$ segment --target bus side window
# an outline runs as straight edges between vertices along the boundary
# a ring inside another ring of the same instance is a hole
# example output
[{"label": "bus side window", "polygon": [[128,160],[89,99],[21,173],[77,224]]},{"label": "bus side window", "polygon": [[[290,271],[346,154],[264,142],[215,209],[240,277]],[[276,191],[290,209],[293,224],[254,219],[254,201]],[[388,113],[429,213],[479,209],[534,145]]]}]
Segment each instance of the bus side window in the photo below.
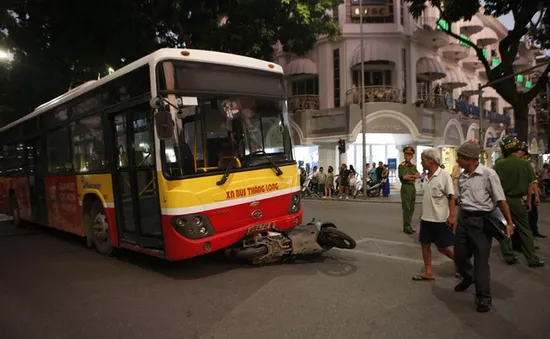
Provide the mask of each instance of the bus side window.
[{"label": "bus side window", "polygon": [[95,115],[81,119],[71,124],[71,130],[73,153],[73,163],[75,171],[80,172],[98,171],[106,168],[105,154],[103,136],[102,123],[102,119],[100,115]]}]

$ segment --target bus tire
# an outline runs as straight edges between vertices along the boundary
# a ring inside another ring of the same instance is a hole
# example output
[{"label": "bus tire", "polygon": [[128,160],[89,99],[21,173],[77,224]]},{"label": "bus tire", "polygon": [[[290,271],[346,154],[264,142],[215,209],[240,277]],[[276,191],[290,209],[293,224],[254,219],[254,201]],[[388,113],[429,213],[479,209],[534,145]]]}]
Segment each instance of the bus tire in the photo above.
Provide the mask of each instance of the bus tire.
[{"label": "bus tire", "polygon": [[[87,222],[88,236],[90,239],[97,252],[103,255],[110,256],[114,254],[114,248],[110,234],[108,220],[104,209],[101,203],[97,200],[92,203],[90,208],[88,211]],[[90,243],[89,238],[86,242]]]},{"label": "bus tire", "polygon": [[20,228],[24,226],[24,223],[20,215],[20,209],[16,198],[14,194],[12,194],[10,198],[11,211],[12,217],[12,223],[15,228]]}]

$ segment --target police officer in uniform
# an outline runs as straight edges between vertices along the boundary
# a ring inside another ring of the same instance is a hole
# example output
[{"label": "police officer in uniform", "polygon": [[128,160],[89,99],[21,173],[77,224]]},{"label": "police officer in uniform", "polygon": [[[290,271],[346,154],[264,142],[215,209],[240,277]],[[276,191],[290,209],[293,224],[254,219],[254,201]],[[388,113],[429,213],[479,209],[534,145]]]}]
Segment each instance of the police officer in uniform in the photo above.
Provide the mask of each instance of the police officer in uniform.
[{"label": "police officer in uniform", "polygon": [[[500,209],[508,223],[507,235],[513,234],[512,219],[499,178],[495,171],[479,163],[479,157],[481,153],[481,148],[479,144],[471,142],[466,142],[457,149],[457,161],[460,167],[464,169],[459,178],[458,189],[458,197],[461,208],[456,231],[454,253],[455,264],[462,277],[462,281],[454,287],[456,292],[463,292],[475,282],[477,308],[477,312],[487,312],[491,309],[492,301],[490,289],[490,275],[489,258],[493,234],[493,229],[487,218],[496,207]],[[474,265],[469,261],[473,254],[474,260]]]},{"label": "police officer in uniform", "polygon": [[403,215],[403,231],[407,234],[412,234],[416,231],[412,229],[411,224],[415,209],[416,195],[415,181],[420,178],[420,174],[415,165],[411,163],[412,158],[415,153],[413,147],[407,146],[403,148],[403,150],[405,161],[400,164],[398,168],[398,176],[401,182],[401,196]]},{"label": "police officer in uniform", "polygon": [[[534,172],[530,164],[524,160],[524,151],[519,141],[515,138],[504,138],[503,145],[505,159],[498,162],[494,168],[500,178],[507,202],[510,208],[514,225],[521,244],[521,249],[527,260],[529,267],[540,267],[544,266],[544,262],[540,260],[536,253],[534,244],[533,235],[528,218],[528,213],[531,209],[531,200],[526,198],[532,196],[533,183],[535,180]],[[501,252],[506,263],[511,264],[516,263],[518,259],[513,252],[512,242],[510,239],[506,239],[501,242]]]}]

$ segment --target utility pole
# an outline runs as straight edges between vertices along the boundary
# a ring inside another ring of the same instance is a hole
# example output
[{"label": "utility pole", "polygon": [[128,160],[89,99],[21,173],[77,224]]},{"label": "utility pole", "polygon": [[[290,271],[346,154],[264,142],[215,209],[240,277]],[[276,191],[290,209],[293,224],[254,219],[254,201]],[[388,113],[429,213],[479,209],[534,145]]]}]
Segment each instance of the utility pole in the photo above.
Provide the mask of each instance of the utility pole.
[{"label": "utility pole", "polygon": [[364,68],[364,43],[363,20],[363,9],[362,0],[359,1],[360,21],[360,44],[361,74],[361,92],[360,90],[361,97],[360,102],[361,106],[362,120],[362,152],[363,158],[362,167],[363,177],[362,175],[363,189],[364,195],[366,196],[367,179],[366,166],[367,161],[366,148],[366,134],[367,130],[366,121],[366,112],[365,97],[364,93],[365,89],[365,81],[364,77],[365,73]]}]

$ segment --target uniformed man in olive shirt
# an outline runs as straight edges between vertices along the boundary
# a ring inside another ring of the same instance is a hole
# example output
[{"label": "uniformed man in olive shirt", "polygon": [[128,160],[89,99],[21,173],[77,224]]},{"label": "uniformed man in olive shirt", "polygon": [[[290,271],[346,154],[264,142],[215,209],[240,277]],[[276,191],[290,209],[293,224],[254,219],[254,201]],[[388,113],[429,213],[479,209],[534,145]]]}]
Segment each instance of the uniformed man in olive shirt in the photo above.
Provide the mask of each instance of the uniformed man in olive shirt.
[{"label": "uniformed man in olive shirt", "polygon": [[[479,157],[481,153],[481,146],[473,142],[466,142],[457,149],[457,163],[464,169],[459,178],[457,195],[461,209],[455,236],[454,258],[456,266],[462,277],[462,281],[455,288],[455,292],[463,292],[475,282],[477,307],[477,312],[488,312],[493,304],[490,289],[490,274],[489,259],[492,240],[494,233],[489,221],[488,217],[496,207],[500,209],[507,222],[507,235],[509,236],[513,234],[512,219],[500,181],[495,171],[479,163]],[[469,261],[473,254],[474,260],[474,265]]]},{"label": "uniformed man in olive shirt", "polygon": [[[522,251],[526,258],[529,267],[540,267],[544,266],[544,262],[540,260],[536,253],[534,244],[532,231],[528,219],[528,213],[531,208],[531,200],[526,198],[532,196],[533,183],[535,179],[534,173],[530,164],[523,159],[524,155],[520,142],[515,138],[504,138],[503,145],[505,159],[498,162],[494,168],[500,178],[507,202],[510,208],[514,224],[521,243]],[[515,263],[518,259],[515,255],[512,247],[512,243],[510,239],[504,239],[500,244],[504,260],[509,264]]]},{"label": "uniformed man in olive shirt", "polygon": [[415,165],[411,163],[412,158],[415,153],[414,149],[407,145],[403,150],[405,160],[398,166],[398,176],[401,182],[401,195],[403,218],[403,231],[407,234],[412,234],[415,232],[412,228],[411,224],[415,209],[416,195],[415,181],[421,177]]}]

